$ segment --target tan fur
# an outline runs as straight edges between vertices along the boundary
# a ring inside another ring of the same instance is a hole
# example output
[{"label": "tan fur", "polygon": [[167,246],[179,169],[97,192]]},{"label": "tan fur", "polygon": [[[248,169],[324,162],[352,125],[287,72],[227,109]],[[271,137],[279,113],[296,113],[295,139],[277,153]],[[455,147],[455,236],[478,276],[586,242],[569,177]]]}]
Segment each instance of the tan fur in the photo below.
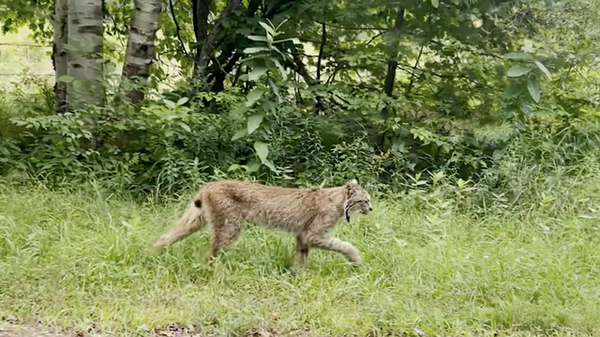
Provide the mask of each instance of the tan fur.
[{"label": "tan fur", "polygon": [[170,245],[209,224],[212,230],[211,245],[206,257],[215,257],[234,243],[240,234],[242,223],[246,220],[271,228],[288,232],[296,236],[296,264],[300,267],[306,266],[309,248],[326,249],[340,253],[357,266],[362,262],[358,251],[352,244],[333,237],[328,237],[328,233],[333,229],[339,219],[345,216],[348,222],[351,213],[356,212],[367,214],[371,211],[370,195],[353,179],[342,186],[322,189],[318,188],[304,189],[275,187],[232,180],[227,180],[209,183],[199,190],[193,201],[182,217],[177,221],[171,231],[159,238],[153,247],[158,250]]}]

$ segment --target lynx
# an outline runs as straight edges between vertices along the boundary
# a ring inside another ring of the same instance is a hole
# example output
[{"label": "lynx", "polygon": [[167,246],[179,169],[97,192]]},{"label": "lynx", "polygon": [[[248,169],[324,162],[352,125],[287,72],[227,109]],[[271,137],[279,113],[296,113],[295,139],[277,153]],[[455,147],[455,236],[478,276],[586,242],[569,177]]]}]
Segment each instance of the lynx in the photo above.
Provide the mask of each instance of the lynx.
[{"label": "lynx", "polygon": [[296,237],[296,250],[295,263],[299,268],[306,265],[310,248],[324,249],[340,253],[356,266],[362,264],[359,252],[352,244],[327,235],[335,226],[338,220],[344,216],[349,223],[351,213],[369,214],[372,210],[370,195],[361,187],[355,178],[342,186],[327,188],[313,188],[305,189],[277,187],[231,180],[226,180],[208,183],[201,188],[186,211],[170,231],[158,239],[153,248],[158,251],[192,234],[208,224],[211,228],[211,244],[206,258],[215,257],[228,248],[236,241],[240,233],[243,221],[247,220],[266,227],[285,231]]}]

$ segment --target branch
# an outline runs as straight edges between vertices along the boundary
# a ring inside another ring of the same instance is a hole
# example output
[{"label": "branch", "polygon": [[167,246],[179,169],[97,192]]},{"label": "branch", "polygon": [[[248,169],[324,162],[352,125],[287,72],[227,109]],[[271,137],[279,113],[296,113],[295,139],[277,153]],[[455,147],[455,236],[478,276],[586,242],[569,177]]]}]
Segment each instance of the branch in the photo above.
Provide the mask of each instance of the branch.
[{"label": "branch", "polygon": [[223,23],[231,14],[236,7],[240,4],[241,0],[232,0],[223,12],[220,18],[211,31],[204,42],[201,49],[200,56],[198,59],[198,69],[197,74],[204,72],[210,58],[209,56],[213,50],[213,46],[218,36],[223,29]]},{"label": "branch", "polygon": [[295,71],[301,76],[302,76],[305,81],[308,85],[312,85],[316,83],[315,79],[312,78],[308,72],[305,66],[300,58],[298,54],[293,54],[293,66]]},{"label": "branch", "polygon": [[417,68],[424,49],[424,45],[422,45],[419,52],[418,56],[412,70],[411,77],[409,84],[406,90],[406,91],[407,96],[410,92],[413,85],[414,80],[415,76],[415,71]]},{"label": "branch", "polygon": [[294,1],[295,0],[283,0],[283,1],[276,3],[272,8],[262,15],[263,18],[271,18],[275,16],[275,15],[284,11],[293,5]]},{"label": "branch", "polygon": [[182,50],[186,57],[186,58],[190,59],[190,57],[186,49],[185,44],[182,39],[180,33],[181,29],[177,20],[176,17],[173,5],[172,0],[169,0],[169,4],[173,20],[175,24],[178,39],[181,45]]},{"label": "branch", "polygon": [[[390,28],[371,27],[348,27],[336,25],[329,23],[329,26],[335,28],[346,30],[358,30],[362,31],[367,30],[373,30],[388,31],[389,29]],[[325,23],[317,20],[315,22],[320,23],[318,24],[322,24]]]},{"label": "branch", "polygon": [[319,82],[321,75],[321,63],[323,55],[324,48],[326,41],[326,25],[324,21],[322,24],[322,31],[321,42],[318,59],[317,64],[317,79]]},{"label": "branch", "polygon": [[199,67],[199,59],[201,52],[201,47],[206,38],[207,34],[208,19],[210,8],[211,0],[192,0],[192,9],[193,23],[194,35],[196,39],[196,42],[194,46],[195,50],[194,61],[194,68],[193,72],[196,73]]},{"label": "branch", "polygon": [[[392,96],[394,86],[396,69],[398,65],[398,61],[394,59],[397,59],[397,52],[393,52],[396,54],[392,56],[388,55],[388,69],[385,80],[384,85],[384,91],[387,96]],[[404,24],[404,17],[405,9],[401,6],[397,11],[397,15],[393,30],[391,33],[395,35],[399,34]],[[397,43],[394,38],[390,43]],[[396,50],[395,45],[394,48]]]},{"label": "branch", "polygon": [[332,72],[328,79],[326,83],[329,84],[333,82],[338,71],[343,67],[341,63],[338,63]]},{"label": "branch", "polygon": [[368,45],[375,39],[386,33],[388,31],[382,31],[380,32],[371,38],[365,45],[366,46]]}]

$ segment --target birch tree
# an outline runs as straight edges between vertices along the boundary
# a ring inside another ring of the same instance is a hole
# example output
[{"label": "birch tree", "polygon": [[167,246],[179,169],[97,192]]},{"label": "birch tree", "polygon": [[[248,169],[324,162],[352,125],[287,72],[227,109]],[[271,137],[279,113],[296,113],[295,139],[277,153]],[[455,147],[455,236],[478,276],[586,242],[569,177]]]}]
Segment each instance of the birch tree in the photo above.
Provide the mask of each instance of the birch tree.
[{"label": "birch tree", "polygon": [[67,99],[70,107],[76,107],[81,101],[90,104],[101,104],[104,100],[105,93],[103,85],[103,64],[102,60],[103,46],[103,20],[102,1],[90,0],[68,0],[68,63],[67,73],[72,80],[67,87]]},{"label": "birch tree", "polygon": [[61,80],[62,76],[67,75],[68,64],[67,53],[65,47],[68,42],[68,32],[67,28],[68,10],[68,0],[56,0],[55,5],[54,25],[53,48],[52,60],[55,72],[55,84],[54,88],[55,102],[54,108],[56,113],[64,113],[67,109],[67,83]]},{"label": "birch tree", "polygon": [[[148,78],[149,70],[153,60],[155,47],[154,44],[156,33],[159,27],[158,22],[160,17],[162,0],[136,0],[134,9],[131,20],[126,55],[123,70],[123,75],[129,79],[139,78],[144,80]],[[134,103],[142,101],[144,97],[143,92],[137,88],[128,93],[129,99]]]}]

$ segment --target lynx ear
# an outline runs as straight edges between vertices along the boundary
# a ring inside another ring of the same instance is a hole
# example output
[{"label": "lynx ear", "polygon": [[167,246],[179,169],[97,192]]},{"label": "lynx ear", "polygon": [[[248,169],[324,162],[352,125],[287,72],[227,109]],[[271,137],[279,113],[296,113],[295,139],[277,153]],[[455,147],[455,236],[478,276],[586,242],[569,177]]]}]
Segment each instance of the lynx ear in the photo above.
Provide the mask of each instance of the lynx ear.
[{"label": "lynx ear", "polygon": [[358,182],[356,179],[352,179],[345,184],[348,195],[353,195],[356,190],[359,186]]},{"label": "lynx ear", "polygon": [[348,182],[347,181],[347,185],[351,186],[352,185],[359,185],[359,183],[357,179],[355,178],[353,179]]}]

